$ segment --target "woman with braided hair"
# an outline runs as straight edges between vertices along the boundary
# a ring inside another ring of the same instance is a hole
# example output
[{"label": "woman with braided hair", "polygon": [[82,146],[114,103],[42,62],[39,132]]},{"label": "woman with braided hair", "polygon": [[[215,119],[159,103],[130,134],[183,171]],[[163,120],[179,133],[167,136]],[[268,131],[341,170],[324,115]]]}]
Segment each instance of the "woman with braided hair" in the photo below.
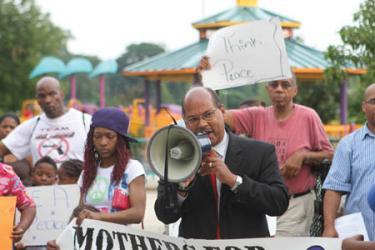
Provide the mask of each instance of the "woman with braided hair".
[{"label": "woman with braided hair", "polygon": [[97,208],[101,212],[93,212],[85,209],[80,212],[77,218],[77,224],[81,223],[83,219],[87,218],[122,224],[136,224],[141,222],[144,216],[146,199],[145,194],[145,173],[143,167],[140,162],[131,158],[131,154],[129,142],[138,142],[127,134],[129,119],[127,115],[117,108],[103,108],[94,113],[85,148],[83,170],[78,183],[81,189],[80,205],[91,205]]},{"label": "woman with braided hair", "polygon": [[[81,194],[79,206],[75,210],[74,217],[78,214],[76,223],[80,225],[85,218],[127,225],[141,223],[143,219],[145,211],[146,196],[145,187],[145,173],[143,167],[140,162],[131,158],[131,154],[129,142],[138,142],[127,134],[129,123],[129,119],[127,115],[117,108],[103,108],[95,112],[92,118],[92,122],[87,137],[84,156],[83,170],[78,181],[81,190]],[[55,241],[49,241],[47,245],[47,250],[56,250],[60,249]]]}]

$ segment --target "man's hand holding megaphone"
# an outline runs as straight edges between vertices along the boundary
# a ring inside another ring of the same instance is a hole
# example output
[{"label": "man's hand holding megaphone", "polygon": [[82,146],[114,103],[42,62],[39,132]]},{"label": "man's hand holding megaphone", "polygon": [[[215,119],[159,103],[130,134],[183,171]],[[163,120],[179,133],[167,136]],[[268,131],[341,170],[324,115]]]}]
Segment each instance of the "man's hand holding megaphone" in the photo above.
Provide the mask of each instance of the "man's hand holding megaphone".
[{"label": "man's hand holding megaphone", "polygon": [[226,184],[230,187],[234,186],[237,176],[231,172],[223,160],[223,159],[217,152],[213,151],[211,151],[207,156],[203,158],[201,165],[201,168],[199,172],[200,175],[204,176],[212,174],[215,174],[217,179],[221,182]]},{"label": "man's hand holding megaphone", "polygon": [[178,183],[178,186],[177,193],[183,197],[186,197],[188,193],[187,191],[191,188],[194,183],[196,179],[196,175],[195,175],[188,178],[182,182]]},{"label": "man's hand holding megaphone", "polygon": [[[201,165],[200,169],[198,173],[202,176],[206,176],[212,174],[216,175],[216,178],[221,182],[226,184],[230,187],[233,187],[235,184],[237,176],[232,173],[228,168],[223,159],[218,153],[212,150],[202,159]],[[187,195],[187,192],[182,190],[187,190],[193,185],[195,180],[195,175],[178,184],[180,188],[179,194],[184,197]]]}]

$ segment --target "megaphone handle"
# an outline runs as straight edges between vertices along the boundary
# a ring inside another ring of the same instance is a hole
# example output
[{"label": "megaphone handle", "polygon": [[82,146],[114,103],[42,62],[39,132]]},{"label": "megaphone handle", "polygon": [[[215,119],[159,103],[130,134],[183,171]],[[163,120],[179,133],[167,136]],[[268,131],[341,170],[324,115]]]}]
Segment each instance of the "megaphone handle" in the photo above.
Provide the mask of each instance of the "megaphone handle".
[{"label": "megaphone handle", "polygon": [[176,202],[175,201],[174,196],[176,196],[176,194],[173,189],[173,184],[168,182],[164,183],[164,191],[166,198],[167,204],[165,204],[166,208],[168,209],[172,208],[176,206]]},{"label": "megaphone handle", "polygon": [[165,158],[164,175],[164,180],[167,184],[168,182],[168,166],[169,150],[169,138],[170,130],[173,126],[174,125],[169,125],[168,127],[166,140],[165,151]]},{"label": "megaphone handle", "polygon": [[168,181],[168,162],[169,154],[168,156],[169,150],[169,137],[170,129],[174,126],[169,124],[167,132],[167,136],[165,148],[165,159],[164,174],[165,190],[165,194],[167,198],[167,202],[166,207],[168,208],[172,208],[176,206],[176,201],[173,197],[177,195],[176,194],[173,189],[173,184]]}]

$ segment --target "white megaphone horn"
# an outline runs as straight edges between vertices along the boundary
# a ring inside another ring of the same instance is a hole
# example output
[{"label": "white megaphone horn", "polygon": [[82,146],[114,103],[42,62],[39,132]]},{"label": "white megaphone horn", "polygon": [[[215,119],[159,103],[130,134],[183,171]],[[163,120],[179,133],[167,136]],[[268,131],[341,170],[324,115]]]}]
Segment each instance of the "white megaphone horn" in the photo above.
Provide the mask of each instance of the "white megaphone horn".
[{"label": "white megaphone horn", "polygon": [[199,169],[203,156],[211,150],[211,143],[207,135],[195,135],[189,130],[180,126],[174,125],[170,125],[157,131],[151,138],[148,144],[147,155],[151,170],[163,180],[175,183],[181,182],[194,175]]}]

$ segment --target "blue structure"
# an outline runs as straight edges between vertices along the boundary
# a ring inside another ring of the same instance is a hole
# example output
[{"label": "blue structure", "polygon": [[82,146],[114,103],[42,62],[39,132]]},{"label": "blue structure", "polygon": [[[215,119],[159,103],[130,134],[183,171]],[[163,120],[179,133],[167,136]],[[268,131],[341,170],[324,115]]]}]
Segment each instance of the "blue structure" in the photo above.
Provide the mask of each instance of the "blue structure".
[{"label": "blue structure", "polygon": [[78,58],[74,58],[69,61],[64,72],[62,72],[59,76],[59,78],[64,78],[71,75],[79,73],[90,73],[93,69],[91,62],[88,60],[83,58],[79,58],[77,57]]},{"label": "blue structure", "polygon": [[116,61],[114,60],[107,60],[99,63],[91,73],[90,76],[92,78],[102,75],[107,74],[113,74],[117,73],[118,69],[118,65]]},{"label": "blue structure", "polygon": [[70,94],[71,99],[76,99],[76,78],[75,74],[80,73],[90,73],[93,69],[92,65],[90,61],[86,59],[77,57],[70,60],[67,65],[66,70],[59,75],[60,78],[64,78],[68,76],[70,76],[71,91],[71,96]]},{"label": "blue structure", "polygon": [[29,80],[30,79],[47,74],[53,73],[56,74],[60,74],[66,71],[66,67],[64,63],[61,59],[51,56],[45,56],[47,57],[43,57],[36,67],[33,69],[29,76]]}]

